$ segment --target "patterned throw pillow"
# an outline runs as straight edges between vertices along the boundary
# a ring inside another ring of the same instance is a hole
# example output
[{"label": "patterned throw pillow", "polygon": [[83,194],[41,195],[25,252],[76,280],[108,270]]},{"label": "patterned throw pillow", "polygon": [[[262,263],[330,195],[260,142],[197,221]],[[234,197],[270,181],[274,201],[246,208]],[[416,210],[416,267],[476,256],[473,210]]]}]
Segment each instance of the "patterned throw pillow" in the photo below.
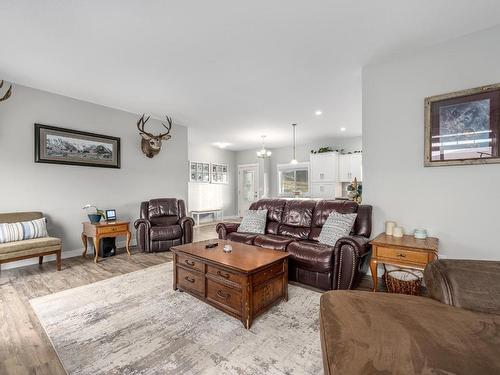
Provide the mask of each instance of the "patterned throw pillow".
[{"label": "patterned throw pillow", "polygon": [[43,237],[47,237],[48,235],[46,227],[46,222],[45,218],[41,218],[35,220],[22,222],[12,223],[0,223],[0,243],[4,243],[25,240]]},{"label": "patterned throw pillow", "polygon": [[261,234],[265,234],[266,223],[267,215],[268,210],[246,210],[241,223],[236,232]]},{"label": "patterned throw pillow", "polygon": [[354,224],[357,214],[354,213],[350,214],[343,214],[333,211],[328,217],[325,223],[322,228],[321,232],[318,239],[319,242],[325,244],[332,246],[335,246],[336,243],[341,237],[348,236],[350,233]]}]

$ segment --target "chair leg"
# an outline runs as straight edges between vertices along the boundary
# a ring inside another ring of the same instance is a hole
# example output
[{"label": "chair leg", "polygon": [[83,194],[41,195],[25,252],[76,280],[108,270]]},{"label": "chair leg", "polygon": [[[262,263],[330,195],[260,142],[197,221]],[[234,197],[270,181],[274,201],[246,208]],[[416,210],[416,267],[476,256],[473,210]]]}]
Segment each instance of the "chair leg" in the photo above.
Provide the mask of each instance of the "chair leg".
[{"label": "chair leg", "polygon": [[61,250],[59,250],[56,254],[56,261],[57,271],[61,271]]},{"label": "chair leg", "polygon": [[39,265],[42,265],[43,261],[43,256],[39,256]]}]

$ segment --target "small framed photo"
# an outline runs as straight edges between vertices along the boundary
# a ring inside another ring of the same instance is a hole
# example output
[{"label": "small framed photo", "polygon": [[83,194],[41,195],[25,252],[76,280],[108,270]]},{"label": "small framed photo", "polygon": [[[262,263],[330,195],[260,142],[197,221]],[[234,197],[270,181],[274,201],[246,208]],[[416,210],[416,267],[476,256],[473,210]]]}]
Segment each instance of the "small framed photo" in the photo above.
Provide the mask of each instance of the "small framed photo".
[{"label": "small framed photo", "polygon": [[112,221],[116,220],[116,210],[114,209],[109,209],[105,211],[106,219],[108,221]]},{"label": "small framed photo", "polygon": [[500,84],[486,86],[425,98],[425,166],[441,166],[500,163]]}]

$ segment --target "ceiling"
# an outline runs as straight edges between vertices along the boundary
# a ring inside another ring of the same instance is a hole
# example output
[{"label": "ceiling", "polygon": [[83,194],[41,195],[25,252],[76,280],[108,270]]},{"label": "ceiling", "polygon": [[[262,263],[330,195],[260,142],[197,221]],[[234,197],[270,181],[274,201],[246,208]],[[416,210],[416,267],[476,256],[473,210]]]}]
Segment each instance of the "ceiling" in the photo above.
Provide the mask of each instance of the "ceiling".
[{"label": "ceiling", "polygon": [[[297,137],[303,143],[327,137],[361,135],[361,68],[365,65],[495,25],[500,23],[500,2],[496,0],[319,0],[256,0],[246,1],[224,0],[185,0],[181,1],[151,0],[1,0],[0,7],[2,30],[0,41],[0,76],[9,81],[136,113],[149,113],[159,118],[167,113],[172,115],[175,123],[189,127],[191,140],[195,143],[229,142],[228,149],[238,150],[258,147],[262,133],[267,135],[267,146],[275,147],[290,144],[292,122],[298,122]],[[323,110],[323,116],[315,116],[315,110]]]}]

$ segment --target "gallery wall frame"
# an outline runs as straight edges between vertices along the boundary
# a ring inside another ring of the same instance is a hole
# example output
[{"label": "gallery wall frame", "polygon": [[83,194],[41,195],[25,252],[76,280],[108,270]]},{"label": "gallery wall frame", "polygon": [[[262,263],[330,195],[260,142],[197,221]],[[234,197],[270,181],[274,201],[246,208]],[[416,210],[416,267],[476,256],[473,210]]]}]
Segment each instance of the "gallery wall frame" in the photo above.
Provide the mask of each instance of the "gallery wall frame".
[{"label": "gallery wall frame", "polygon": [[39,163],[62,164],[69,165],[108,168],[121,168],[121,161],[120,138],[116,137],[42,124],[34,123],[34,134],[35,140],[34,144],[35,162]]},{"label": "gallery wall frame", "polygon": [[428,167],[500,163],[500,83],[430,97],[426,98],[424,103],[425,117],[424,146],[424,166]]}]

